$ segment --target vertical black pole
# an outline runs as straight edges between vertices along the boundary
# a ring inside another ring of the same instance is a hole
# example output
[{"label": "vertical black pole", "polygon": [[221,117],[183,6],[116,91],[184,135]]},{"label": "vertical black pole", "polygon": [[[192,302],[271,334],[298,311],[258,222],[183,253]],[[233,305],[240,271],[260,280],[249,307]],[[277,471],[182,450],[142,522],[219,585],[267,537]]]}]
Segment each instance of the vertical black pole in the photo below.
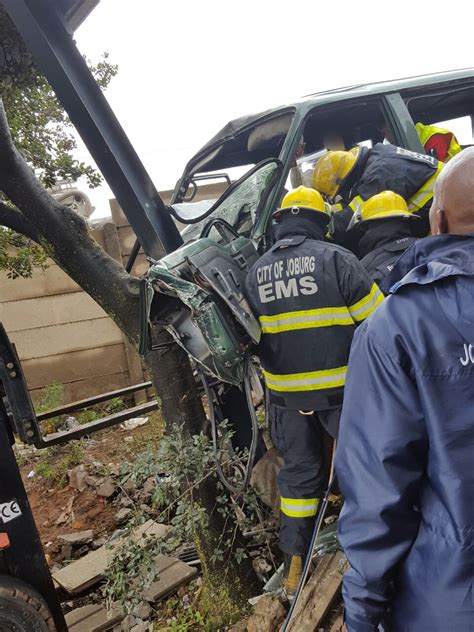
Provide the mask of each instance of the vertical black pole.
[{"label": "vertical black pole", "polygon": [[[171,252],[182,244],[181,236],[149,176],[88,68],[64,22],[57,0],[1,0],[39,66],[51,85],[115,195],[147,255],[155,259],[160,258],[166,252]],[[138,117],[140,108],[140,95],[135,95]],[[154,121],[149,121],[150,133],[153,133]]]}]

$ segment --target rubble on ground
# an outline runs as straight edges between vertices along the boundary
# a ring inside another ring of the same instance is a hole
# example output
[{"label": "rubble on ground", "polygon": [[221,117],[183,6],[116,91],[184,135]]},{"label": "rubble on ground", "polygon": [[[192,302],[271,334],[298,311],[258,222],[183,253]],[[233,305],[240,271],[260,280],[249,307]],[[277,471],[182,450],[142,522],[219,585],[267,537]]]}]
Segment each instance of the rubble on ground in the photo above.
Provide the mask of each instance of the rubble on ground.
[{"label": "rubble on ground", "polygon": [[87,482],[88,474],[85,468],[84,464],[81,464],[69,470],[68,469],[69,486],[77,491],[82,492],[87,488]]},{"label": "rubble on ground", "polygon": [[[138,484],[131,475],[132,467],[124,460],[111,460],[100,450],[101,442],[96,439],[85,439],[84,461],[67,470],[66,488],[59,491],[42,487],[40,505],[50,496],[58,499],[49,515],[44,520],[48,531],[54,532],[49,541],[44,542],[55,584],[61,590],[70,632],[91,632],[102,630],[117,632],[148,632],[157,618],[164,627],[174,625],[173,611],[167,618],[160,619],[167,610],[168,596],[174,595],[171,601],[180,612],[189,609],[201,589],[200,565],[198,555],[191,543],[177,551],[178,558],[160,554],[154,559],[159,579],[143,592],[141,605],[128,615],[117,605],[108,614],[101,591],[105,570],[114,550],[124,537],[128,522],[138,513],[148,519],[140,528],[149,531],[156,537],[162,537],[171,528],[152,519],[158,515],[158,508],[153,504],[157,489],[164,480],[168,480],[166,474],[146,477]],[[254,567],[263,584],[274,574],[277,565],[272,553],[275,542],[276,518],[262,516],[260,528],[246,535]],[[257,603],[250,617],[228,628],[229,632],[276,632],[285,618],[287,605],[274,595],[264,595]],[[325,576],[324,585],[307,584],[313,596],[321,589],[325,600],[324,615],[332,607],[340,586],[341,574],[338,554],[332,553],[331,563],[325,571],[326,559],[318,576]],[[277,489],[268,489],[268,481],[280,465],[278,454],[270,451],[268,457],[253,474],[252,483],[256,489],[266,490],[263,500],[273,510],[277,505]],[[26,477],[40,455],[40,450],[19,448],[17,452],[25,462]],[[304,603],[313,621],[321,614],[305,595]],[[38,486],[42,475],[37,475],[28,481],[28,485]],[[326,529],[335,530],[336,525],[326,526],[335,519],[331,516],[325,520]]]},{"label": "rubble on ground", "polygon": [[279,628],[280,624],[284,621],[286,614],[286,610],[279,597],[274,595],[264,595],[257,602],[253,615],[248,619],[246,628],[247,632],[273,632]]},{"label": "rubble on ground", "polygon": [[111,478],[107,478],[98,486],[97,491],[97,495],[105,498],[109,498],[113,496],[117,492],[117,488],[113,482]]}]

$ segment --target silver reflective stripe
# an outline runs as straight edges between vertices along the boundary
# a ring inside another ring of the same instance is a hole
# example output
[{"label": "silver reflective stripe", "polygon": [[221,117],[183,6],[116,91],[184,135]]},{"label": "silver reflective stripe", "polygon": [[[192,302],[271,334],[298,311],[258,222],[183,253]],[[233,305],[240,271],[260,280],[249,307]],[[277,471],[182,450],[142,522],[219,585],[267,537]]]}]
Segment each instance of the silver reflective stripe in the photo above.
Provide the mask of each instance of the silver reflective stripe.
[{"label": "silver reflective stripe", "polygon": [[437,178],[439,174],[443,168],[443,163],[439,162],[436,171],[425,183],[417,193],[416,193],[408,200],[407,205],[409,210],[414,211],[421,209],[429,200],[432,196]]},{"label": "silver reflective stripe", "polygon": [[355,318],[368,310],[371,310],[382,298],[383,300],[383,295],[380,290],[377,289],[372,298],[366,303],[355,309],[350,308],[351,315]]},{"label": "silver reflective stripe", "polygon": [[282,498],[281,503],[281,508],[282,512],[295,517],[309,517],[316,514],[319,505],[319,501],[316,499],[312,502],[308,504],[294,504],[288,499],[284,502]]},{"label": "silver reflective stripe", "polygon": [[322,314],[293,317],[283,317],[271,320],[265,320],[265,317],[260,317],[259,319],[262,327],[272,327],[270,328],[280,327],[284,325],[317,321],[338,320],[347,319],[350,315],[348,309],[346,312],[340,313],[334,312]]},{"label": "silver reflective stripe", "polygon": [[413,196],[409,201],[408,206],[407,204],[409,210],[414,211],[420,209],[428,202],[432,195],[434,188],[434,181],[431,186],[427,188],[422,190]]},{"label": "silver reflective stripe", "polygon": [[346,370],[344,370],[339,373],[317,377],[313,377],[298,379],[279,379],[274,377],[270,377],[265,373],[265,379],[268,385],[289,387],[298,386],[310,386],[335,382],[345,379]]}]

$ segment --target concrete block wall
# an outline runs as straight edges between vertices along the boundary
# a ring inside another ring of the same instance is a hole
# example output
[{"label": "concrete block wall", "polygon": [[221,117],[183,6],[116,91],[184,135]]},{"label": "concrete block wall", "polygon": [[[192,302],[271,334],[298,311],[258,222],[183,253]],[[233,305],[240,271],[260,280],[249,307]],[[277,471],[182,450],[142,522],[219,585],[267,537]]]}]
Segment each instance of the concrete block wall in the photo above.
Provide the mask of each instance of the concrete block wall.
[{"label": "concrete block wall", "polygon": [[106,313],[55,264],[51,262],[46,271],[36,270],[31,279],[8,279],[5,274],[0,275],[0,319],[16,346],[33,400],[38,399],[44,387],[54,382],[64,384],[65,402],[73,401],[130,384],[130,373],[123,335]]},{"label": "concrete block wall", "polygon": [[[0,273],[0,318],[16,346],[33,400],[37,401],[44,387],[54,382],[64,384],[65,403],[144,381],[143,368],[139,357],[118,328],[102,309],[73,281],[55,263],[51,262],[45,271],[35,270],[31,279],[8,279],[5,274]],[[111,256],[125,265],[135,240],[134,232],[116,200],[110,200],[112,218],[104,222],[92,231],[94,238]],[[225,188],[221,183],[199,187],[195,200],[218,197]],[[142,251],[131,273],[139,277],[146,272],[148,264]],[[165,191],[160,194],[165,202],[169,202],[172,191]]]}]

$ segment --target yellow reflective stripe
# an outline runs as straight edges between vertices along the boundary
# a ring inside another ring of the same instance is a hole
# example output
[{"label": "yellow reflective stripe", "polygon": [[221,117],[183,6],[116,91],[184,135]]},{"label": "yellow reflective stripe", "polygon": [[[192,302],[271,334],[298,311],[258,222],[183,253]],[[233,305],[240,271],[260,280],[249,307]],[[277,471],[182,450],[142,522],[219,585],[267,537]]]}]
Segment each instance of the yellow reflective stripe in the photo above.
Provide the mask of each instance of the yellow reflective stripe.
[{"label": "yellow reflective stripe", "polygon": [[374,300],[373,304],[369,305],[365,310],[356,317],[354,316],[355,320],[357,320],[360,322],[364,320],[382,303],[384,299],[384,296],[381,292]]},{"label": "yellow reflective stripe", "polygon": [[358,212],[364,202],[365,201],[361,198],[362,197],[357,195],[351,201],[348,205],[354,213]]},{"label": "yellow reflective stripe", "polygon": [[349,311],[353,319],[359,322],[363,320],[383,301],[384,297],[378,286],[374,283],[369,293],[357,302],[349,307]]},{"label": "yellow reflective stripe", "polygon": [[281,497],[281,512],[290,517],[311,517],[316,515],[319,504],[319,498],[305,499],[293,499]]},{"label": "yellow reflective stripe", "polygon": [[337,368],[303,373],[285,374],[279,375],[270,373],[263,369],[266,385],[271,390],[283,392],[293,392],[319,390],[344,386],[347,366],[343,366]]},{"label": "yellow reflective stripe", "polygon": [[268,316],[264,315],[259,317],[262,332],[268,334],[273,334],[288,331],[338,325],[352,325],[354,322],[346,306],[341,307],[334,307],[295,311]]},{"label": "yellow reflective stripe", "polygon": [[436,180],[445,164],[441,162],[438,162],[438,166],[435,172],[424,184],[407,202],[408,209],[414,212],[423,208],[428,201],[433,197],[433,193]]},{"label": "yellow reflective stripe", "polygon": [[272,322],[278,321],[282,318],[289,318],[311,316],[318,314],[347,313],[347,309],[346,305],[341,307],[337,307],[319,308],[311,310],[299,310],[273,315],[269,315],[261,316],[260,319],[264,319],[265,321]]},{"label": "yellow reflective stripe", "polygon": [[282,506],[281,509],[282,513],[289,517],[298,518],[312,517],[316,515],[317,511],[317,507],[313,510],[295,510],[288,508]]},{"label": "yellow reflective stripe", "polygon": [[370,292],[355,303],[348,307],[351,313],[358,312],[361,308],[365,306],[372,301],[373,297],[375,297],[380,291],[376,283],[373,283]]},{"label": "yellow reflective stripe", "polygon": [[332,204],[330,209],[332,213],[336,213],[341,211],[345,208],[344,207],[342,204],[338,203],[336,204]]},{"label": "yellow reflective stripe", "polygon": [[283,503],[292,505],[297,506],[307,506],[305,507],[311,506],[318,503],[319,502],[319,498],[300,499],[302,498],[286,498],[281,496],[281,502]]}]

